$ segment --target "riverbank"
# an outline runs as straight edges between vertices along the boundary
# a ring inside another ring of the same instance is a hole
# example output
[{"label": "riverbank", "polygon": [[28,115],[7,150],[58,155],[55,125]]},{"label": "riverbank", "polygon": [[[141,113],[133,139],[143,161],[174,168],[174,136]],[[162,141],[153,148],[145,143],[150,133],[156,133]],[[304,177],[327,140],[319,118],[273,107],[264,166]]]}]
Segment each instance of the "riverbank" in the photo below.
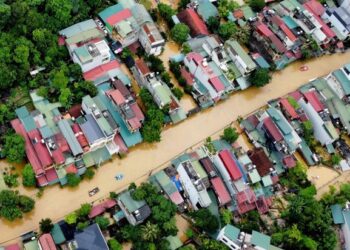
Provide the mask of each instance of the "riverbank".
[{"label": "riverbank", "polygon": [[[153,173],[154,169],[165,167],[169,160],[204,140],[208,136],[215,134],[240,116],[245,116],[262,106],[269,100],[282,96],[296,89],[311,79],[325,75],[350,61],[350,52],[326,56],[306,62],[295,62],[282,71],[274,73],[272,83],[260,89],[252,88],[232,94],[228,99],[194,116],[175,126],[166,129],[162,134],[162,141],[153,145],[143,144],[131,149],[127,157],[121,160],[116,158],[103,165],[97,172],[93,180],[89,181],[83,181],[78,188],[73,189],[67,188],[62,188],[57,185],[46,188],[43,196],[37,200],[35,210],[23,219],[12,223],[0,221],[0,243],[13,239],[26,232],[37,228],[40,220],[47,217],[55,221],[60,219],[73,210],[77,209],[82,203],[92,202],[108,195],[110,191],[120,191],[128,186],[132,182],[140,182],[146,180],[149,175]],[[95,197],[88,197],[88,191],[98,186],[100,191]],[[124,180],[116,181],[114,176],[120,173],[124,174]],[[309,67],[308,71],[300,72],[299,67],[305,64]]]}]

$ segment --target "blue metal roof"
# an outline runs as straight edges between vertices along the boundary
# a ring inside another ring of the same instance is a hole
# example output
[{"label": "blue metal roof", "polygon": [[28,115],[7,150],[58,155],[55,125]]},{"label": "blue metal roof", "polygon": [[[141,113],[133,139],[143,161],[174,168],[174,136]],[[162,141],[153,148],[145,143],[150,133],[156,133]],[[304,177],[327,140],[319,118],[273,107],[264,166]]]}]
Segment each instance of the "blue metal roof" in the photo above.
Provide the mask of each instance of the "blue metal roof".
[{"label": "blue metal roof", "polygon": [[342,211],[342,208],[340,204],[336,204],[329,207],[331,208],[332,216],[334,224],[343,224],[345,222],[344,219]]},{"label": "blue metal roof", "polygon": [[89,142],[89,144],[92,144],[99,139],[104,137],[104,136],[101,130],[96,121],[91,114],[87,114],[85,117],[86,121],[84,123],[80,124],[82,130],[84,134],[87,138]]},{"label": "blue metal roof", "polygon": [[102,250],[109,250],[109,249],[106,242],[104,237],[98,225],[96,223],[89,226],[82,231],[84,232],[76,233],[75,236],[75,241],[77,242],[78,248],[78,249],[89,250],[97,250],[95,249]]}]

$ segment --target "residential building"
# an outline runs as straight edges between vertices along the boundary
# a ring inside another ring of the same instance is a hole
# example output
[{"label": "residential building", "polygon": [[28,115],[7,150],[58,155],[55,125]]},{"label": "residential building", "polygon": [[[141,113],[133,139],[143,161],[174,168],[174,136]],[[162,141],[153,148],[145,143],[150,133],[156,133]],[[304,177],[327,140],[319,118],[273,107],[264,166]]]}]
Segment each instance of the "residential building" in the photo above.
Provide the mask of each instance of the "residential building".
[{"label": "residential building", "polygon": [[84,229],[80,232],[75,233],[74,238],[74,240],[68,243],[68,248],[70,249],[74,249],[95,250],[97,249],[102,250],[109,250],[109,248],[103,234],[102,233],[100,227],[96,223],[91,225]]},{"label": "residential building", "polygon": [[169,107],[169,116],[173,123],[179,122],[185,119],[186,115],[184,111],[181,107],[179,102],[170,89],[155,73],[150,71],[149,67],[143,59],[139,59],[135,61],[135,66],[132,70],[135,77],[138,83],[141,87],[145,87],[152,95],[155,102],[158,106],[161,109],[165,107]]},{"label": "residential building", "polygon": [[41,250],[56,250],[57,248],[51,235],[52,234],[47,233],[40,235],[38,242]]},{"label": "residential building", "polygon": [[116,206],[117,204],[118,203],[114,200],[116,199],[107,199],[101,203],[93,206],[90,211],[89,216],[88,214],[89,219],[92,219],[100,215],[103,215],[107,210],[112,208]]},{"label": "residential building", "polygon": [[158,55],[162,52],[162,49],[165,43],[165,41],[155,24],[156,23],[150,22],[143,25],[140,30],[139,40],[142,46],[145,50],[147,54],[151,54]]},{"label": "residential building", "polygon": [[331,210],[334,224],[339,225],[341,229],[343,237],[344,237],[344,242],[342,242],[342,248],[348,250],[350,249],[350,212],[348,202],[345,207],[344,210],[340,204],[336,204],[331,206]]},{"label": "residential building", "polygon": [[256,148],[253,150],[248,151],[248,157],[251,159],[252,163],[256,168],[261,178],[262,183],[264,187],[271,186],[273,183],[271,177],[276,174],[275,171],[273,164],[267,156],[263,148]]},{"label": "residential building", "polygon": [[211,203],[211,201],[205,186],[201,179],[199,175],[195,170],[193,166],[190,161],[181,162],[176,168],[176,169],[179,174],[182,185],[191,202],[193,209],[197,210],[201,207],[203,208],[208,207]]},{"label": "residential building", "polygon": [[331,25],[332,30],[336,33],[338,39],[342,40],[342,41],[347,39],[350,35],[350,1],[348,0],[344,0],[340,6],[339,7],[327,8],[327,10],[323,13],[322,17],[327,23]]},{"label": "residential building", "polygon": [[142,201],[137,201],[132,198],[131,195],[130,191],[125,191],[121,193],[120,193],[117,199],[118,204],[122,210],[129,223],[133,225],[137,225],[143,222],[144,220],[148,218],[151,213],[151,211],[149,207],[146,203],[145,201],[141,200]]},{"label": "residential building", "polygon": [[219,241],[221,241],[223,243],[232,250],[238,250],[242,249],[243,241],[242,237],[241,236],[244,236],[244,233],[241,235],[240,231],[241,230],[234,226],[233,226],[230,224],[227,225],[221,229],[216,239]]},{"label": "residential building", "polygon": [[244,76],[245,76],[249,75],[252,71],[256,69],[256,65],[252,59],[236,40],[230,39],[225,42],[225,48],[229,56],[238,69],[240,73]]},{"label": "residential building", "polygon": [[209,18],[212,17],[218,17],[219,15],[218,11],[214,4],[209,0],[198,0],[200,1],[195,1],[196,10],[200,17],[206,22],[208,22]]},{"label": "residential building", "polygon": [[209,157],[207,156],[205,157],[200,159],[199,161],[201,165],[202,165],[209,177],[209,178],[213,178],[217,176],[217,175],[214,164],[213,163]]},{"label": "residential building", "polygon": [[229,193],[226,188],[225,185],[222,180],[221,177],[218,176],[211,179],[210,178],[210,182],[215,193],[216,194],[219,206],[223,206],[228,204],[231,202],[231,198]]},{"label": "residential building", "polygon": [[186,24],[190,29],[190,33],[191,37],[203,36],[204,35],[209,35],[209,32],[204,22],[199,16],[193,8],[188,8],[183,10],[177,14],[177,18],[182,22]]}]

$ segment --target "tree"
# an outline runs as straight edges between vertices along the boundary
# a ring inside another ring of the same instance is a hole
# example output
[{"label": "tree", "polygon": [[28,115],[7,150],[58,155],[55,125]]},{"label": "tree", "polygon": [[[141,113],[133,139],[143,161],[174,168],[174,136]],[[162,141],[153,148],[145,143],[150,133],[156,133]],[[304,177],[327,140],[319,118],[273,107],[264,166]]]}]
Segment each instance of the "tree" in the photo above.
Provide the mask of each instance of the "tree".
[{"label": "tree", "polygon": [[4,180],[4,181],[6,185],[10,188],[14,187],[18,187],[19,184],[17,178],[18,180],[18,174],[7,174],[3,176]]},{"label": "tree", "polygon": [[245,45],[249,45],[249,42],[251,33],[251,29],[249,25],[245,25],[241,27],[238,27],[235,31],[232,36],[232,38],[236,40],[240,43]]},{"label": "tree", "polygon": [[85,221],[83,222],[78,222],[76,229],[77,227],[77,230],[82,231],[89,226],[89,221]]},{"label": "tree", "polygon": [[189,44],[185,42],[185,43],[182,44],[182,48],[181,52],[186,55],[192,51],[192,50]]},{"label": "tree", "polygon": [[144,199],[147,195],[147,193],[143,189],[139,187],[140,188],[136,188],[131,194],[131,196],[134,200],[139,201]]},{"label": "tree", "polygon": [[78,186],[81,180],[81,178],[77,175],[73,173],[69,173],[66,175],[67,181],[67,185],[71,187],[75,187]]},{"label": "tree", "polygon": [[6,104],[0,104],[0,125],[4,125],[6,122],[12,118],[12,115],[9,108]]},{"label": "tree", "polygon": [[263,0],[249,0],[249,6],[256,12],[260,12],[265,6],[265,1]]},{"label": "tree", "polygon": [[177,43],[181,45],[182,43],[186,42],[190,31],[189,27],[185,24],[181,23],[178,23],[172,28],[170,33],[173,40]]},{"label": "tree", "polygon": [[148,221],[146,224],[141,226],[142,238],[143,240],[152,242],[156,240],[159,236],[159,230],[158,225],[154,224],[153,224]]},{"label": "tree", "polygon": [[205,145],[204,143],[205,146],[211,154],[215,154],[216,152],[216,150],[212,142],[212,141],[211,137],[207,137],[209,138],[206,138]]},{"label": "tree", "polygon": [[340,155],[336,153],[337,154],[333,154],[331,157],[332,166],[333,165],[339,165],[339,164],[342,159]]},{"label": "tree", "polygon": [[221,220],[223,224],[224,225],[231,224],[231,222],[233,218],[232,212],[230,210],[222,208],[223,209],[220,209]]},{"label": "tree", "polygon": [[112,250],[122,250],[122,246],[116,239],[112,238],[113,239],[109,239],[107,243],[108,243],[109,248]]},{"label": "tree", "polygon": [[23,169],[22,172],[22,182],[23,186],[28,187],[32,187],[36,186],[36,177],[33,168],[30,164],[26,164]]},{"label": "tree", "polygon": [[202,250],[229,250],[229,249],[226,245],[219,241],[207,238],[203,238],[202,236],[201,242],[202,244],[200,248]]},{"label": "tree", "polygon": [[53,224],[51,219],[49,218],[45,218],[47,219],[42,219],[39,223],[40,227],[40,231],[44,234],[46,233],[50,233],[54,225]]},{"label": "tree", "polygon": [[208,28],[212,33],[216,33],[217,32],[220,25],[220,19],[214,16],[210,16],[208,19],[207,24]]},{"label": "tree", "polygon": [[160,15],[169,25],[172,21],[172,16],[176,14],[176,11],[171,8],[171,6],[163,3],[158,3],[157,7]]},{"label": "tree", "polygon": [[23,214],[23,213],[27,213],[31,211],[34,207],[35,203],[34,200],[29,197],[22,195],[19,194],[18,191],[7,190],[4,190],[0,191],[0,217],[2,217],[7,220],[12,221],[18,218],[22,218]]},{"label": "tree", "polygon": [[231,144],[235,142],[238,139],[239,135],[236,130],[235,128],[229,127],[227,128],[225,128],[224,131],[223,135],[221,135],[221,138],[225,140],[229,143]]},{"label": "tree", "polygon": [[69,108],[71,107],[72,99],[72,94],[69,88],[64,88],[60,90],[62,91],[61,92],[59,96],[59,102],[64,106],[62,107]]},{"label": "tree", "polygon": [[85,204],[82,204],[80,208],[77,211],[77,215],[80,219],[84,219],[85,218],[89,215],[92,208],[91,204],[87,203],[83,203]]},{"label": "tree", "polygon": [[184,94],[181,90],[182,89],[180,89],[176,87],[172,89],[172,91],[175,96],[178,100],[182,100],[180,99],[182,98]]},{"label": "tree", "polygon": [[93,178],[95,174],[95,170],[94,172],[93,167],[92,169],[91,167],[87,169],[84,175],[85,176],[90,180],[93,179]]},{"label": "tree", "polygon": [[99,216],[95,218],[95,221],[99,226],[101,230],[106,230],[110,223],[108,219],[108,218],[101,216]]},{"label": "tree", "polygon": [[250,75],[249,80],[254,86],[258,87],[262,87],[269,83],[271,79],[271,77],[269,73],[268,69],[260,68],[258,69],[257,69]]},{"label": "tree", "polygon": [[60,71],[53,72],[52,79],[52,83],[51,83],[53,87],[57,90],[59,90],[67,88],[67,85],[69,81],[69,79],[66,75],[63,69],[58,70]]},{"label": "tree", "polygon": [[57,19],[57,23],[61,23],[60,26],[66,26],[71,20],[71,12],[73,8],[73,4],[72,1],[68,0],[48,0],[46,6],[46,11]]},{"label": "tree", "polygon": [[163,226],[162,227],[162,228],[166,235],[169,235],[176,236],[176,235],[178,231],[177,225],[176,224],[176,220],[174,216],[173,218],[172,218],[168,221],[164,222]]},{"label": "tree", "polygon": [[220,37],[224,40],[228,40],[236,31],[237,30],[237,26],[231,21],[229,21],[225,23],[220,25],[219,30],[218,28],[218,33]]},{"label": "tree", "polygon": [[76,224],[78,217],[76,212],[73,212],[71,213],[67,215],[66,214],[65,221],[66,223],[70,225],[75,224]]},{"label": "tree", "polygon": [[190,212],[190,217],[195,221],[194,225],[201,230],[202,230],[206,231],[210,233],[214,233],[218,228],[219,226],[219,222],[217,218],[206,208],[202,208],[196,211]]},{"label": "tree", "polygon": [[218,3],[218,8],[219,16],[222,18],[227,18],[229,13],[236,9],[240,7],[240,6],[236,1],[232,0],[220,0]]},{"label": "tree", "polygon": [[0,17],[1,15],[0,24],[0,31],[3,30],[3,29],[8,21],[11,15],[11,9],[10,5],[8,5],[3,2],[1,2],[0,5]]},{"label": "tree", "polygon": [[14,133],[9,133],[11,134],[6,135],[4,139],[4,153],[6,157],[9,162],[14,162],[19,163],[23,161],[25,154],[25,141],[23,137],[19,135]]},{"label": "tree", "polygon": [[304,134],[305,141],[310,145],[314,137],[313,126],[312,122],[309,120],[302,122],[301,126],[303,130]]}]

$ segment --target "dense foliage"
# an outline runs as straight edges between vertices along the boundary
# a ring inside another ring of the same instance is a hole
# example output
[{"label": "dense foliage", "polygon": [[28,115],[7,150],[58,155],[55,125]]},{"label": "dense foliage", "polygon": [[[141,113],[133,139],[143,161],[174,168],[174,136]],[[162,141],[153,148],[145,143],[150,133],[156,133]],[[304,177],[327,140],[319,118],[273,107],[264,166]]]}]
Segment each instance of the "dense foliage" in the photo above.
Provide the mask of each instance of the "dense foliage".
[{"label": "dense foliage", "polygon": [[14,133],[10,133],[4,137],[4,153],[6,157],[9,162],[14,162],[18,163],[22,162],[25,156],[25,141],[23,137],[19,135]]},{"label": "dense foliage", "polygon": [[268,69],[260,68],[252,72],[252,73],[249,78],[250,82],[255,86],[258,87],[262,87],[269,83],[271,79],[271,77],[269,73]]},{"label": "dense foliage", "polygon": [[205,208],[201,208],[200,210],[194,211],[189,214],[192,219],[194,220],[194,224],[198,229],[203,230],[210,233],[214,233],[219,227],[219,222],[217,218],[211,213],[209,209]]},{"label": "dense foliage", "polygon": [[23,169],[22,172],[22,182],[23,186],[28,187],[32,187],[36,186],[36,177],[33,169],[31,165],[30,164],[26,164]]},{"label": "dense foliage", "polygon": [[41,232],[45,234],[46,233],[50,233],[54,225],[53,224],[51,219],[49,218],[45,218],[47,219],[43,219],[39,222],[40,230]]},{"label": "dense foliage", "polygon": [[223,135],[221,135],[221,138],[225,140],[229,143],[231,144],[235,142],[238,139],[239,135],[236,130],[235,128],[229,127],[224,129]]},{"label": "dense foliage", "polygon": [[66,176],[67,180],[67,185],[70,187],[74,187],[78,186],[81,180],[81,178],[76,174],[72,173],[68,173]]},{"label": "dense foliage", "polygon": [[6,190],[2,190],[0,193],[0,217],[1,217],[7,220],[12,221],[18,218],[22,218],[23,214],[23,213],[27,213],[29,212],[34,208],[35,202],[33,199],[24,195],[20,195],[18,191]]},{"label": "dense foliage", "polygon": [[173,40],[177,43],[181,45],[182,43],[186,42],[190,31],[189,27],[185,24],[181,23],[178,23],[172,28],[170,33]]}]

